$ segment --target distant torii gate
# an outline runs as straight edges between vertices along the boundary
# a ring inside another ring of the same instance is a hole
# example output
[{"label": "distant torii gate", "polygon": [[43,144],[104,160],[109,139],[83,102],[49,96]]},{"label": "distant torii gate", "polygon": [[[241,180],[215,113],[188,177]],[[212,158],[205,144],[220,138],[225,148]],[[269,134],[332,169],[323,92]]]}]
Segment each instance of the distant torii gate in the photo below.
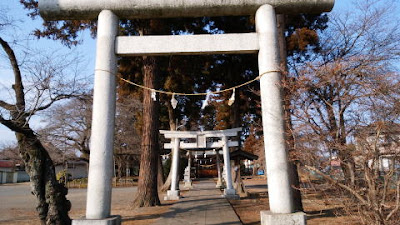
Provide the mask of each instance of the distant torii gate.
[{"label": "distant torii gate", "polygon": [[[42,17],[46,20],[76,19],[81,20],[98,18],[97,45],[92,127],[86,220],[74,220],[73,224],[116,224],[118,219],[110,218],[111,199],[112,160],[114,137],[114,128],[116,93],[115,95],[117,65],[116,60],[116,55],[152,55],[197,54],[258,53],[259,74],[266,74],[260,78],[264,138],[267,169],[270,211],[261,213],[261,224],[295,224],[305,224],[305,214],[293,213],[294,210],[289,179],[287,156],[285,144],[284,123],[280,79],[279,53],[275,13],[291,14],[306,13],[319,13],[331,10],[334,4],[334,0],[78,0],[39,0],[39,9]],[[256,14],[256,27],[257,33],[239,34],[164,36],[117,37],[119,18],[131,19],[136,18],[151,18],[215,16],[253,15]]]},{"label": "distant torii gate", "polygon": [[[176,131],[160,130],[160,133],[164,135],[166,139],[171,139],[171,143],[164,144],[164,149],[172,149],[173,153],[172,164],[171,168],[172,172],[171,183],[171,189],[167,193],[166,200],[179,200],[178,179],[179,151],[181,149],[189,149],[193,150],[200,149],[211,149],[222,148],[223,150],[224,165],[226,186],[224,190],[224,195],[228,198],[238,198],[232,184],[232,180],[230,164],[230,156],[229,147],[234,147],[239,146],[239,142],[230,140],[227,138],[237,136],[242,129],[243,128],[233,128],[235,129],[208,131]],[[194,142],[185,143],[180,141],[182,139],[194,139]],[[207,141],[211,138],[218,138],[221,140],[215,141]]]}]

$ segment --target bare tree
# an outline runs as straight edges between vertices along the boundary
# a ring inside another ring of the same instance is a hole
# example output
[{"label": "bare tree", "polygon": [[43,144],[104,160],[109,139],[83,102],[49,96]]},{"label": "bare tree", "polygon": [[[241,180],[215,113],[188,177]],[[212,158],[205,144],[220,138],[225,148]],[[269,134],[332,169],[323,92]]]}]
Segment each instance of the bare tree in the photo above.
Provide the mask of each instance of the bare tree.
[{"label": "bare tree", "polygon": [[0,159],[3,160],[12,160],[18,162],[22,162],[18,152],[18,146],[15,144],[3,144],[0,148]]},{"label": "bare tree", "polygon": [[[382,183],[378,171],[374,165],[379,155],[375,149],[370,147],[362,141],[356,142],[356,138],[367,140],[368,135],[378,135],[383,128],[365,129],[381,121],[398,121],[400,113],[398,106],[400,82],[399,75],[395,68],[394,63],[398,58],[400,49],[399,42],[398,20],[392,10],[394,6],[392,1],[372,1],[368,0],[356,3],[351,12],[338,16],[331,16],[328,30],[321,34],[321,50],[312,61],[293,67],[297,74],[295,84],[292,88],[293,98],[293,122],[297,148],[308,168],[317,172],[346,195],[353,207],[358,205],[360,218],[366,224],[394,224],[394,215],[399,208],[397,197],[389,201],[387,187],[393,174],[386,176]],[[330,171],[323,168],[332,165],[328,162],[334,158],[340,162],[344,180],[332,179]],[[372,167],[368,164],[372,160]],[[362,155],[367,157],[356,157]]]},{"label": "bare tree", "polygon": [[293,90],[296,95],[293,99],[295,107],[296,126],[300,136],[307,136],[307,131],[317,135],[330,153],[337,154],[343,164],[343,168],[349,183],[354,184],[355,180],[354,173],[354,160],[347,150],[347,142],[362,118],[366,124],[366,113],[374,114],[371,110],[371,106],[379,101],[383,101],[391,104],[388,98],[395,98],[396,89],[391,89],[398,85],[398,75],[391,71],[390,63],[397,58],[399,38],[394,28],[397,24],[390,26],[386,22],[389,10],[386,6],[377,6],[369,0],[360,5],[360,11],[357,18],[352,18],[353,14],[346,14],[345,18],[337,17],[332,17],[329,31],[323,36],[321,54],[312,62],[301,68],[297,67],[299,75]]},{"label": "bare tree", "polygon": [[134,166],[138,166],[141,150],[141,135],[137,129],[132,128],[138,123],[137,118],[134,112],[140,111],[143,109],[142,104],[140,100],[133,97],[129,98],[125,98],[117,103],[116,124],[114,151],[114,156],[115,162],[118,166],[118,170],[117,175],[119,179],[123,173],[122,169],[129,169]]},{"label": "bare tree", "polygon": [[320,170],[312,166],[305,166],[310,170],[314,171],[335,186],[341,188],[335,192],[342,200],[345,212],[350,215],[357,216],[363,224],[397,224],[399,218],[400,196],[400,182],[398,178],[399,174],[400,158],[400,144],[399,140],[400,134],[400,125],[392,122],[385,122],[381,121],[359,129],[356,135],[356,143],[353,149],[352,149],[356,165],[357,181],[356,185],[351,186],[335,178],[334,174],[330,173],[324,173]]},{"label": "bare tree", "polygon": [[[48,56],[42,53],[37,55],[30,61],[26,58],[23,64],[19,64],[15,53],[12,47],[4,39],[0,37],[0,44],[6,56],[10,63],[14,78],[14,83],[8,91],[11,97],[4,96],[0,101],[0,123],[7,127],[15,133],[18,143],[19,153],[25,164],[26,171],[30,175],[32,191],[33,195],[37,198],[37,209],[42,224],[71,224],[68,214],[71,206],[69,201],[66,199],[67,189],[61,184],[56,179],[53,162],[47,150],[40,140],[36,132],[30,127],[30,119],[39,112],[48,109],[55,103],[63,99],[79,96],[81,91],[86,89],[80,86],[75,74],[71,74],[71,80],[66,77],[67,68],[75,61],[68,60],[67,56],[58,56],[54,55]],[[26,76],[23,76],[23,71]]]},{"label": "bare tree", "polygon": [[52,108],[45,113],[44,121],[49,121],[44,129],[40,130],[39,132],[43,140],[54,144],[58,149],[62,150],[66,153],[79,154],[79,158],[85,161],[89,162],[90,147],[89,145],[91,128],[92,100],[91,96],[83,95],[78,98],[72,99],[65,103]]}]

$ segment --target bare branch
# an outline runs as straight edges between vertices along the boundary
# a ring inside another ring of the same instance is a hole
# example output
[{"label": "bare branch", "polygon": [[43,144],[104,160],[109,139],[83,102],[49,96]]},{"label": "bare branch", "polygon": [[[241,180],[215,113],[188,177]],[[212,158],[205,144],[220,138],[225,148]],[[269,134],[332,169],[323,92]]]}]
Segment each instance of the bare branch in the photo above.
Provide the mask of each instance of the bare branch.
[{"label": "bare branch", "polygon": [[396,197],[395,208],[390,212],[386,218],[386,220],[388,220],[399,210],[400,204],[400,179],[398,182],[397,180],[396,191]]},{"label": "bare branch", "polygon": [[44,105],[37,108],[32,109],[31,111],[27,112],[28,115],[32,115],[39,111],[41,111],[47,109],[53,105],[56,102],[60,100],[74,98],[78,98],[79,96],[80,95],[68,94],[61,94],[63,95],[59,95],[51,99],[50,102]]},{"label": "bare branch", "polygon": [[320,175],[325,179],[331,183],[349,192],[354,196],[362,203],[366,205],[369,205],[367,201],[359,194],[358,195],[357,191],[348,186],[338,182],[338,181],[333,179],[329,176],[325,174],[316,168],[311,166],[306,166],[308,165],[304,166],[308,169],[315,171],[316,173]]},{"label": "bare branch", "polygon": [[0,107],[4,108],[5,109],[10,111],[15,110],[16,110],[16,106],[12,104],[10,104],[1,100],[0,101]]},{"label": "bare branch", "polygon": [[0,123],[2,124],[14,132],[25,134],[30,134],[31,129],[26,129],[18,124],[13,120],[8,120],[4,119],[0,114]]},{"label": "bare branch", "polygon": [[13,86],[16,96],[16,102],[17,110],[21,111],[25,111],[25,103],[24,86],[23,86],[21,74],[19,66],[14,52],[10,45],[0,37],[0,43],[7,55],[10,61],[14,74],[15,83]]}]

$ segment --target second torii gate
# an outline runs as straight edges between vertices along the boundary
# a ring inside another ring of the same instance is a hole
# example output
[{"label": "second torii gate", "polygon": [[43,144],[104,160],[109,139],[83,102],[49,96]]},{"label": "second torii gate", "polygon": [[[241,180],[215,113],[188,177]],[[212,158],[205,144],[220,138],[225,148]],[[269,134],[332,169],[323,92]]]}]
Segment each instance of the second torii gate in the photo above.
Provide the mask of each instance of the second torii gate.
[{"label": "second torii gate", "polygon": [[[232,180],[230,164],[230,156],[229,147],[235,147],[239,146],[238,141],[232,141],[227,138],[232,137],[236,137],[243,128],[233,128],[235,129],[208,131],[176,131],[160,130],[160,133],[164,135],[166,139],[171,139],[171,143],[164,144],[164,149],[172,149],[173,153],[172,164],[171,168],[172,172],[171,183],[171,189],[167,193],[166,200],[179,200],[178,179],[179,151],[181,149],[189,149],[193,150],[200,149],[211,149],[222,148],[223,152],[225,176],[226,186],[224,190],[224,195],[228,198],[238,198],[232,184]],[[187,143],[179,141],[183,139],[194,139],[195,141]],[[218,138],[221,140],[215,141],[210,141],[206,139],[214,139]]]},{"label": "second torii gate", "polygon": [[[277,34],[276,13],[288,14],[309,13],[318,13],[330,11],[334,4],[334,0],[78,0],[39,0],[39,8],[41,16],[46,20],[61,20],[65,19],[90,20],[98,18],[97,45],[92,125],[91,146],[86,214],[86,220],[74,220],[72,224],[115,224],[118,219],[110,217],[111,207],[111,194],[112,162],[115,116],[117,56],[191,54],[258,53],[259,74],[265,74],[260,79],[262,114],[268,183],[270,211],[261,213],[261,224],[305,224],[305,218],[304,213],[294,213],[294,208],[290,186],[284,129],[284,123],[281,88],[278,39]],[[255,15],[256,33],[236,34],[165,36],[143,36],[117,37],[119,18],[131,19],[140,18],[192,17],[201,16],[228,16]]]}]

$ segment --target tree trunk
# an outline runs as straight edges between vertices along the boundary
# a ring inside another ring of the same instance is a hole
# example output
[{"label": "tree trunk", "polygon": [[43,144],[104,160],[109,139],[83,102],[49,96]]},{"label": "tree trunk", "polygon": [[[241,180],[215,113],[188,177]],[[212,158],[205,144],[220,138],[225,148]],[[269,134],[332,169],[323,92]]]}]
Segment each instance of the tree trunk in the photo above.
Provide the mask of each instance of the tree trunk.
[{"label": "tree trunk", "polygon": [[68,225],[72,223],[68,213],[71,207],[71,203],[66,198],[68,190],[65,186],[57,181],[53,162],[45,149],[32,130],[28,126],[25,133],[16,133],[20,154],[25,164],[27,173],[29,174],[31,183],[31,193],[37,198],[38,202],[36,209],[38,211],[41,224],[52,225]]},{"label": "tree trunk", "polygon": [[[240,91],[238,88],[235,92],[235,100],[233,104],[230,108],[231,109],[230,114],[230,123],[231,127],[229,128],[236,128],[241,126],[241,121],[242,121],[240,117],[241,116],[240,113]],[[228,71],[228,76],[233,77],[232,71],[230,68],[232,68],[232,66],[230,66]],[[236,140],[240,141],[239,138],[234,137],[236,138]]]},{"label": "tree trunk", "polygon": [[118,167],[116,179],[116,186],[121,179],[122,177],[123,168],[122,163],[123,158],[122,160],[122,155],[121,157],[117,157],[113,156],[117,159],[115,160]]},{"label": "tree trunk", "polygon": [[19,152],[25,164],[26,172],[29,174],[31,182],[31,192],[37,199],[37,205],[36,210],[38,211],[41,224],[52,225],[67,225],[71,224],[71,220],[68,215],[71,205],[66,198],[68,190],[65,186],[57,181],[53,162],[48,153],[39,140],[37,136],[29,126],[28,121],[28,116],[34,115],[26,112],[26,108],[24,87],[21,74],[17,60],[14,52],[7,42],[0,37],[0,44],[7,55],[13,70],[15,82],[12,87],[15,93],[15,106],[2,101],[2,108],[6,109],[11,114],[11,120],[6,120],[0,115],[0,123],[14,131],[18,142]]},{"label": "tree trunk", "polygon": [[279,13],[277,16],[278,35],[279,47],[280,51],[281,69],[283,70],[282,77],[284,83],[283,88],[284,108],[285,130],[288,151],[289,159],[289,175],[290,181],[292,188],[292,193],[295,211],[303,211],[303,207],[298,172],[298,168],[296,164],[296,160],[289,156],[295,155],[295,148],[292,130],[291,110],[291,99],[289,87],[290,84],[288,76],[287,59],[287,54],[285,34],[285,15]]},{"label": "tree trunk", "polygon": [[163,165],[162,166],[162,161],[161,156],[158,156],[158,173],[157,177],[158,181],[157,180],[158,190],[160,193],[163,186],[165,181]]},{"label": "tree trunk", "polygon": [[327,111],[327,115],[329,124],[329,132],[330,137],[334,140],[329,147],[334,149],[338,154],[339,158],[341,162],[341,166],[346,184],[353,188],[355,184],[355,163],[353,157],[347,148],[346,143],[346,137],[345,132],[345,124],[339,121],[340,119],[344,121],[343,114],[339,115],[341,118],[337,118],[333,107],[334,103],[335,96],[332,90],[328,93],[326,93],[329,102],[325,102],[325,107]]},{"label": "tree trunk", "polygon": [[241,178],[240,161],[241,160],[235,160],[235,164],[236,165],[232,166],[231,172],[232,171],[234,187],[236,190],[237,194],[243,197],[247,196],[247,192],[244,184]]},{"label": "tree trunk", "polygon": [[[147,90],[144,90],[143,97],[143,128],[141,150],[142,148],[140,167],[138,187],[135,199],[133,203],[134,207],[146,207],[160,205],[160,201],[158,196],[157,183],[158,168],[159,148],[158,138],[159,122],[159,103],[151,98],[151,91]],[[157,57],[147,57],[143,57],[144,85],[151,88],[157,88],[156,81],[159,74],[158,71]]]},{"label": "tree trunk", "polygon": [[[340,143],[340,151],[345,151],[346,153],[345,152],[346,157],[344,158],[347,165],[346,169],[344,170],[344,174],[348,177],[347,181],[351,184],[353,188],[356,184],[356,180],[358,180],[356,177],[356,169],[355,165],[356,165],[353,155],[349,152],[352,151],[348,149],[346,143],[346,136],[347,136],[346,132],[346,128],[344,114],[344,109],[339,115],[339,124],[340,134],[338,138],[338,142]],[[345,154],[341,154],[342,156]]]},{"label": "tree trunk", "polygon": [[342,146],[342,149],[339,150],[338,155],[341,162],[341,168],[343,172],[345,181],[347,185],[353,188],[355,187],[355,164],[354,159],[349,150]]}]

